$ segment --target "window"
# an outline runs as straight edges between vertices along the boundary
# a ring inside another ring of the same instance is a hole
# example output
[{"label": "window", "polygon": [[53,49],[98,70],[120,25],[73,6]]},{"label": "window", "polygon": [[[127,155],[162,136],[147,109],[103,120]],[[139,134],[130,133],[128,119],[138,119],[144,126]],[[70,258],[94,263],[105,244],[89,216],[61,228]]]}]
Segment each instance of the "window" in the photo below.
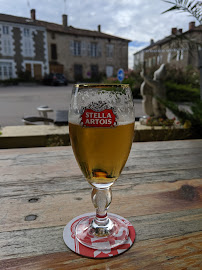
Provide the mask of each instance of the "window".
[{"label": "window", "polygon": [[113,75],[113,66],[106,66],[106,72],[107,78],[114,76]]},{"label": "window", "polygon": [[22,31],[22,37],[23,49],[23,53],[22,51],[23,56],[28,57],[33,57],[34,55],[34,42],[32,38],[32,30],[28,28],[23,28]]},{"label": "window", "polygon": [[24,36],[26,37],[30,37],[30,30],[26,28],[24,28]]},{"label": "window", "polygon": [[81,54],[81,42],[79,41],[74,41],[74,46],[73,51],[75,56],[80,56]]},{"label": "window", "polygon": [[90,56],[93,57],[97,57],[97,43],[91,43],[90,46]]},{"label": "window", "polygon": [[58,59],[57,58],[57,49],[56,44],[51,44],[51,58],[54,60]]},{"label": "window", "polygon": [[[106,53],[107,57],[112,58],[113,57],[114,45],[112,44],[107,44],[106,51]],[[138,54],[136,57],[138,58]]]},{"label": "window", "polygon": [[183,60],[183,52],[184,52],[182,48],[180,56],[180,60]]},{"label": "window", "polygon": [[157,58],[157,65],[161,64],[160,63],[160,55],[158,55]]},{"label": "window", "polygon": [[30,40],[25,39],[24,44],[24,55],[27,56],[32,56],[32,45]]},{"label": "window", "polygon": [[3,55],[10,56],[12,55],[12,51],[11,42],[10,38],[4,38],[2,43],[3,47]]},{"label": "window", "polygon": [[10,31],[10,27],[8,26],[3,25],[2,30],[2,38],[1,42],[2,46],[2,55],[7,56],[13,56],[14,54],[13,43],[12,32]]},{"label": "window", "polygon": [[183,50],[179,50],[177,51],[176,60],[178,61],[183,60]]},{"label": "window", "polygon": [[156,59],[155,55],[152,59],[152,66],[155,66],[156,64]]},{"label": "window", "polygon": [[148,67],[151,67],[152,65],[152,58],[149,58],[148,61]]},{"label": "window", "polygon": [[12,67],[12,63],[6,62],[0,62],[0,79],[3,80],[8,79],[13,77],[12,74],[13,76]]},{"label": "window", "polygon": [[167,62],[170,63],[171,59],[171,52],[168,52],[167,58]]},{"label": "window", "polygon": [[8,35],[9,33],[9,27],[7,26],[3,26],[3,35]]}]

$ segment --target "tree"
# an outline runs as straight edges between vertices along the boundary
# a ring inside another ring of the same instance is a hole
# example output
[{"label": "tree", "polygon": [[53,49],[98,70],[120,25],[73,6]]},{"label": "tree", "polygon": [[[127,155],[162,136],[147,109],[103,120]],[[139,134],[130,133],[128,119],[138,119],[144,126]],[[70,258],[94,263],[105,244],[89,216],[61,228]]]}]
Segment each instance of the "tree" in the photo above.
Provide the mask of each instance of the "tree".
[{"label": "tree", "polygon": [[163,1],[173,5],[172,7],[163,12],[164,13],[172,11],[177,11],[186,12],[188,13],[197,19],[200,24],[202,24],[202,3],[201,1],[191,0],[179,0],[171,1],[163,0]]},{"label": "tree", "polygon": [[[202,1],[192,0],[177,0],[173,1],[163,0],[165,2],[173,5],[173,6],[162,13],[162,14],[167,12],[174,11],[178,10],[176,11],[186,12],[190,14],[192,16],[197,19],[201,26],[202,24]],[[202,45],[200,44],[196,44],[198,47],[198,59],[200,74],[200,97],[202,101]]]},{"label": "tree", "polygon": [[[202,138],[202,50],[200,49],[198,50],[199,62],[200,76],[201,100],[191,106],[192,113],[185,111],[179,109],[177,105],[171,102],[165,100],[161,100],[161,102],[175,114],[178,118],[182,124],[184,124],[188,121],[190,124],[193,139],[194,138]],[[197,19],[201,26],[202,22],[202,3],[201,1],[191,0],[179,0],[171,1],[163,0],[163,1],[173,5],[172,7],[162,13],[164,13],[174,11],[180,11],[189,13],[192,16],[196,19]]]}]

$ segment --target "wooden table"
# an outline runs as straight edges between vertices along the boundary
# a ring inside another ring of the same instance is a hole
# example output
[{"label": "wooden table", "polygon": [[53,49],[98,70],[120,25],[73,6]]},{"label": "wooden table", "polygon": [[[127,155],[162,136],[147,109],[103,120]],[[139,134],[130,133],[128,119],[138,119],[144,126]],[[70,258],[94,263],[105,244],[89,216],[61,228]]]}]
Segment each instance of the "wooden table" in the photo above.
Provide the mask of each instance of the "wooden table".
[{"label": "wooden table", "polygon": [[40,148],[0,150],[0,265],[0,269],[18,269],[22,270],[55,269],[168,269],[176,270],[183,269],[202,269],[202,205],[201,201],[202,185],[202,140],[136,143],[134,142],[130,156],[121,176],[113,187],[113,199],[109,211],[125,217],[134,225],[137,234],[136,241],[130,250],[119,256],[108,259],[90,259],[79,256],[68,249],[63,241],[62,235],[64,226],[74,217],[84,213],[93,211],[93,206],[90,198],[91,188],[82,175],[73,155],[71,147]]}]

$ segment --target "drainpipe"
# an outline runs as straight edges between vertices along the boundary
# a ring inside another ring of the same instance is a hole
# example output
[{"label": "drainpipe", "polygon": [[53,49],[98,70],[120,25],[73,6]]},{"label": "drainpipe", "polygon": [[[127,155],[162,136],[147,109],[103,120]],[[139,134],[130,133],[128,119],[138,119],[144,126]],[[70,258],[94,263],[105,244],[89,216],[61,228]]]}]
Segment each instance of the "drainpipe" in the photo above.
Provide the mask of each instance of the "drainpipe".
[{"label": "drainpipe", "polygon": [[202,49],[201,47],[198,51],[198,60],[199,64],[200,78],[200,98],[202,101]]}]

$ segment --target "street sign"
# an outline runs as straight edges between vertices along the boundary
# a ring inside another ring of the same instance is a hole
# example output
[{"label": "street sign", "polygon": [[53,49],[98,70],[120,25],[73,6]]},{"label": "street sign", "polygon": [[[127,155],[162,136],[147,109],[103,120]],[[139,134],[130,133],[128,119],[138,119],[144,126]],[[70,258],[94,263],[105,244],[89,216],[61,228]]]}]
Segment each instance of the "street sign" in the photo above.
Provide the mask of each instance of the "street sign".
[{"label": "street sign", "polygon": [[121,84],[122,80],[123,82],[124,76],[124,70],[120,68],[117,73],[117,77]]}]

